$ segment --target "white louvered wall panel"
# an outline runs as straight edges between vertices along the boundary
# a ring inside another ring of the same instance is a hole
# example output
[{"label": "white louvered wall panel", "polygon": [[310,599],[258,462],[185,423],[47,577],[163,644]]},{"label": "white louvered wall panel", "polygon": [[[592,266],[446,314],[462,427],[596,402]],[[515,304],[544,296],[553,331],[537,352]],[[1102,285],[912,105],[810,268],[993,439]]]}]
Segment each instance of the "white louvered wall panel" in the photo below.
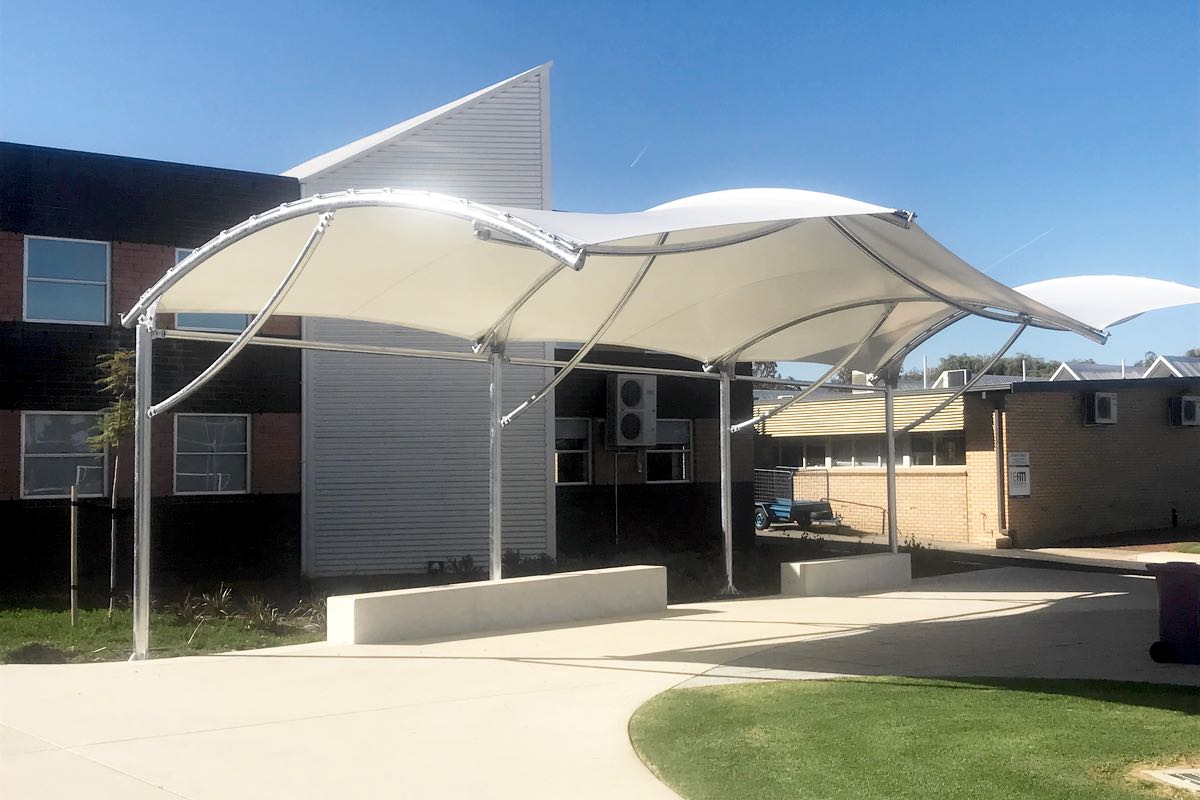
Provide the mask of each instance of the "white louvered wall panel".
[{"label": "white louvered wall panel", "polygon": [[305,183],[308,194],[351,188],[395,188],[431,190],[484,203],[539,208],[549,205],[548,176],[543,175],[543,109],[546,95],[545,74],[537,73],[520,83],[438,119],[412,133],[318,176],[319,186]]},{"label": "white louvered wall panel", "polygon": [[[425,570],[426,562],[471,554],[477,565],[486,568],[488,545],[488,370],[487,365],[313,352],[304,353],[304,569],[312,577]],[[546,96],[546,74],[538,73],[306,182],[306,195],[349,188],[425,188],[492,204],[548,207]],[[554,493],[548,456],[553,430],[553,399],[546,406],[532,410],[504,429],[504,546],[527,553],[554,552]],[[441,335],[351,321],[309,318],[304,321],[304,336],[309,339],[465,351],[466,344]],[[504,406],[511,409],[551,377],[546,369],[505,367]],[[513,345],[510,353],[546,357],[543,345]]]}]

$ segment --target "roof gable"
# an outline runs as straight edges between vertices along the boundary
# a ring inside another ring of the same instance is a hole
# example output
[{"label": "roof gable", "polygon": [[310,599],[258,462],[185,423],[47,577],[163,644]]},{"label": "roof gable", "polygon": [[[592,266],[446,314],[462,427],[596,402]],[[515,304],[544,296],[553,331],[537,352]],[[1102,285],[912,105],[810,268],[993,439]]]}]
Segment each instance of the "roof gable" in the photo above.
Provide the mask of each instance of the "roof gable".
[{"label": "roof gable", "polygon": [[350,161],[364,156],[399,139],[415,133],[439,120],[463,111],[484,101],[515,85],[537,76],[547,77],[554,62],[548,62],[429,111],[315,157],[286,171],[282,175],[306,181],[316,178]]}]

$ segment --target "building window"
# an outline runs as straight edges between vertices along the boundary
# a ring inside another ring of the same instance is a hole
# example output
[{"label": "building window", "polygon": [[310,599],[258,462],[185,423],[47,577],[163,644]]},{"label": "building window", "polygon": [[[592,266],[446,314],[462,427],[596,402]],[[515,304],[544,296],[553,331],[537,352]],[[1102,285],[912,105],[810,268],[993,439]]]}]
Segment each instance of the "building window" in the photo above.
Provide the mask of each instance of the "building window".
[{"label": "building window", "polygon": [[221,493],[238,494],[247,492],[249,483],[249,416],[224,414],[216,415],[177,414],[175,418],[175,467],[174,486],[176,494],[212,494]]},{"label": "building window", "polygon": [[21,466],[21,496],[31,498],[54,498],[69,497],[71,486],[76,486],[80,496],[93,497],[104,495],[107,484],[107,450],[98,453],[91,449],[87,439],[97,433],[98,414],[65,412],[22,412]]},{"label": "building window", "polygon": [[25,321],[103,325],[108,323],[110,256],[109,244],[104,242],[25,236]]},{"label": "building window", "polygon": [[[239,333],[247,327],[249,320],[249,315],[245,314],[223,313],[177,313],[175,322],[176,328],[186,330]],[[194,251],[184,248],[175,248],[175,263],[178,264]]]},{"label": "building window", "polygon": [[875,467],[886,466],[886,437],[870,436],[856,437],[853,444],[855,466],[866,467]]},{"label": "building window", "polygon": [[936,449],[933,434],[919,434],[910,436],[910,465],[915,466],[934,466]]},{"label": "building window", "polygon": [[965,465],[965,433],[950,431],[911,435],[908,440],[909,462],[910,466],[958,466]]},{"label": "building window", "polygon": [[591,420],[586,418],[557,418],[555,422],[555,449],[554,472],[556,485],[585,485],[591,483],[592,454],[591,449]]},{"label": "building window", "polygon": [[965,435],[961,433],[944,433],[937,436],[936,464],[940,466],[965,465]]},{"label": "building window", "polygon": [[808,467],[818,467],[823,468],[828,466],[827,458],[828,448],[826,443],[823,439],[820,443],[810,441],[805,443],[803,466]]},{"label": "building window", "polygon": [[853,457],[853,440],[849,437],[841,436],[843,437],[835,437],[832,442],[832,466],[837,467],[848,467],[853,466],[854,462]]},{"label": "building window", "polygon": [[657,419],[657,444],[646,452],[646,483],[667,483],[688,482],[692,481],[692,421],[685,419]]}]

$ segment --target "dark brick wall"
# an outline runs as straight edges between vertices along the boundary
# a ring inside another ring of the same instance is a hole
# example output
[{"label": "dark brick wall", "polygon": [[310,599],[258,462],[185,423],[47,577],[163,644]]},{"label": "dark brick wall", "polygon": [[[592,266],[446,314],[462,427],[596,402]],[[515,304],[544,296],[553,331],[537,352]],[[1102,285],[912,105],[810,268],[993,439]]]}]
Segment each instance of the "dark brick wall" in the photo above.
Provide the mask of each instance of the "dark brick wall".
[{"label": "dark brick wall", "polygon": [[[152,576],[156,587],[195,585],[209,590],[217,581],[298,579],[300,568],[299,540],[300,500],[298,493],[216,497],[155,497],[153,508]],[[0,560],[0,594],[65,589],[69,551],[69,508],[64,501],[0,501],[0,535],[4,539],[5,557]],[[110,518],[106,501],[85,501],[80,513],[79,560],[81,590],[86,594],[107,592]],[[119,591],[127,592],[131,585],[132,549],[131,516],[127,500],[119,510],[117,567]]]},{"label": "dark brick wall", "polygon": [[[97,392],[97,357],[120,347],[133,348],[133,332],[117,328],[14,322],[0,323],[0,409],[49,410],[88,410],[101,408],[107,401]],[[176,409],[183,412],[300,412],[300,351],[249,346],[226,369]],[[184,385],[212,362],[225,346],[217,343],[159,340],[154,343],[154,397],[160,400]]]},{"label": "dark brick wall", "polygon": [[[97,410],[106,403],[95,387],[97,357],[121,347],[133,348],[133,333],[119,326],[119,316],[176,261],[174,247],[195,247],[251,215],[300,197],[298,182],[276,176],[0,143],[0,531],[6,550],[0,561],[0,589],[56,582],[65,571],[68,506],[64,500],[19,500],[20,410]],[[210,497],[173,497],[173,413],[155,420],[153,463],[156,579],[165,583],[293,576],[299,573],[300,352],[250,347],[210,383],[176,409],[184,413],[251,413],[251,494]],[[77,238],[111,242],[109,326],[23,323],[24,235]],[[162,399],[199,374],[225,347],[220,344],[158,340],[154,349],[154,397]],[[81,516],[81,564],[86,580],[107,580],[108,500],[89,501]],[[129,515],[121,516],[121,548],[117,561],[126,586],[130,561]],[[268,321],[264,334],[298,337],[299,319],[279,316]],[[127,505],[131,486],[131,448],[121,447],[121,501]]]},{"label": "dark brick wall", "polygon": [[19,234],[0,230],[0,320],[16,320],[22,318],[23,302],[23,237]]},{"label": "dark brick wall", "polygon": [[[600,426],[593,426],[594,485],[557,487],[556,496],[557,551],[570,556],[588,555],[611,550],[646,547],[703,552],[721,547],[718,441],[719,386],[715,381],[660,375],[657,380],[658,416],[693,419],[693,463],[697,480],[691,483],[646,484],[633,458],[620,459],[621,481],[615,501],[612,480],[612,456],[599,439]],[[555,390],[556,416],[602,418],[607,415],[607,373],[575,371]],[[735,546],[745,548],[754,542],[751,438],[745,434],[734,439],[734,483],[733,498]],[[588,361],[699,371],[699,363],[670,355],[607,349],[589,354]],[[752,391],[749,382],[734,382],[731,407],[734,421],[748,417],[752,410]],[[620,542],[614,542],[614,508],[619,516]],[[565,360],[572,352],[561,349],[555,356]],[[739,373],[748,374],[749,365],[740,366]]]},{"label": "dark brick wall", "polygon": [[[647,547],[672,551],[705,552],[720,551],[721,541],[719,483],[688,483],[684,484],[621,484],[616,504],[612,485],[560,486],[557,490],[557,552],[570,557],[586,556],[618,550],[634,550]],[[753,545],[755,535],[752,521],[753,483],[737,482],[733,494],[735,547],[743,550]],[[615,531],[614,519],[619,525],[619,542]]]},{"label": "dark brick wall", "polygon": [[195,247],[250,216],[301,197],[298,181],[286,177],[0,142],[0,229],[30,234],[187,247]]}]

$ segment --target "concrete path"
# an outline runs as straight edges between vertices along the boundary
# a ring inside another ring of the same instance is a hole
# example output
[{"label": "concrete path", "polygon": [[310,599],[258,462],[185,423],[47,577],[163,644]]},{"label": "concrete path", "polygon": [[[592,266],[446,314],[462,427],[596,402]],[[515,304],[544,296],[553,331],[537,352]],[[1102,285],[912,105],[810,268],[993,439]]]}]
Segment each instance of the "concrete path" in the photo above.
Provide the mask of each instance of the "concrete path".
[{"label": "concrete path", "polygon": [[[1116,546],[1102,547],[1052,547],[1032,549],[1012,548],[998,549],[993,547],[955,542],[936,541],[929,544],[936,550],[951,554],[955,553],[995,562],[996,567],[1012,565],[1016,562],[1038,563],[1071,567],[1093,567],[1133,573],[1137,572],[1146,573],[1148,563],[1181,562],[1200,563],[1200,554],[1178,552],[1166,549],[1169,545],[1149,545],[1142,547]],[[867,534],[848,535],[816,531],[820,538],[844,544],[868,544],[886,547],[889,541],[886,536]],[[779,539],[795,539],[807,534],[803,531],[787,525],[758,532],[758,536]]]},{"label": "concrete path", "polygon": [[0,796],[19,798],[316,798],[434,797],[673,798],[638,760],[627,739],[627,721],[636,708],[656,693],[685,682],[810,677],[815,673],[929,675],[1031,675],[1112,678],[1200,684],[1200,669],[1154,665],[1144,653],[1156,630],[1154,583],[1144,577],[1004,568],[917,581],[905,592],[838,598],[766,598],[676,606],[658,617],[405,645],[333,647],[321,644],[221,656],[115,664],[0,667]]}]

